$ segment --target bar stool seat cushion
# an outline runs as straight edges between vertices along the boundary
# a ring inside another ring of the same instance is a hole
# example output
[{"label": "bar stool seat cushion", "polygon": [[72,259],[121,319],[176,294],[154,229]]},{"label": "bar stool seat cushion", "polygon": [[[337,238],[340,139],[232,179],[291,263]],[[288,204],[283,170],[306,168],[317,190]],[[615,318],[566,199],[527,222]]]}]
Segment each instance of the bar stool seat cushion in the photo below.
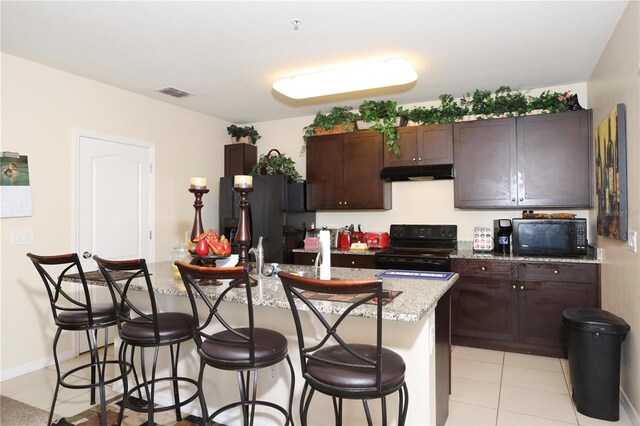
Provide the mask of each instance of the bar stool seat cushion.
[{"label": "bar stool seat cushion", "polygon": [[[178,339],[193,334],[196,327],[195,322],[192,315],[178,312],[157,313],[157,318],[160,340],[169,340]],[[155,333],[153,324],[149,323],[147,319],[139,317],[122,324],[120,333],[123,340],[129,343],[135,344],[136,342],[143,343],[155,340]]]},{"label": "bar stool seat cushion", "polygon": [[[113,303],[99,303],[90,305],[92,306],[93,325],[99,325],[109,323],[115,324],[116,320],[116,310],[114,307]],[[88,311],[84,310],[79,311],[60,311],[57,317],[57,325],[64,327],[65,325],[74,326],[86,324],[90,323]]]},{"label": "bar stool seat cushion", "polygon": [[[223,364],[232,364],[237,367],[239,363],[250,363],[249,345],[248,341],[242,340],[230,331],[226,330],[214,334],[211,339],[206,339],[201,346],[201,352],[206,362],[219,364],[215,361],[219,361]],[[254,328],[254,348],[255,362],[256,366],[266,363],[272,363],[285,358],[287,354],[287,341],[285,336],[278,332],[272,330],[261,328]],[[242,334],[248,336],[249,328],[238,328],[237,331]]]},{"label": "bar stool seat cushion", "polygon": [[[340,367],[333,364],[327,364],[313,358],[327,359],[327,361],[340,362],[347,364],[359,364],[363,363],[356,358],[340,345],[334,345],[316,351],[314,357],[307,360],[307,373],[312,378],[326,385],[355,390],[359,388],[370,388],[376,386],[375,369],[364,369],[349,367]],[[381,378],[381,389],[386,389],[398,387],[402,385],[406,368],[403,358],[395,352],[382,347]],[[352,344],[348,346],[357,354],[373,361],[376,355],[376,346],[364,344]]]}]

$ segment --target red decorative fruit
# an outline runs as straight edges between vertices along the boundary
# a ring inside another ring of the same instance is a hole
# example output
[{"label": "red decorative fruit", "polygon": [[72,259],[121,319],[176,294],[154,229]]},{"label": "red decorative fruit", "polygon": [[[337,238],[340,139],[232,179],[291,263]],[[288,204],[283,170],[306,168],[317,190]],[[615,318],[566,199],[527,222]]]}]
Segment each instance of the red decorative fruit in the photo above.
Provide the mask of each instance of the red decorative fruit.
[{"label": "red decorative fruit", "polygon": [[207,243],[206,238],[205,240],[204,238],[199,241],[198,242],[195,249],[196,254],[200,256],[207,256],[209,253],[209,246]]}]

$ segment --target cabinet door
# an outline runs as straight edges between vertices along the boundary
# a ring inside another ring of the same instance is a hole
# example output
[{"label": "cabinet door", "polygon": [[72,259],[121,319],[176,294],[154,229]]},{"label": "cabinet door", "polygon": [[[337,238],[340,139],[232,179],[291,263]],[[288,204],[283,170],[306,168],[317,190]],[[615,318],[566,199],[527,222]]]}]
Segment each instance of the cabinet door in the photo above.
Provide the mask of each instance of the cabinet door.
[{"label": "cabinet door", "polygon": [[517,206],[516,153],[516,122],[514,118],[476,121],[455,123],[453,127],[454,131],[454,161],[455,173],[454,186],[455,196],[454,203],[455,207],[513,207]]},{"label": "cabinet door", "polygon": [[526,344],[566,347],[562,318],[562,313],[565,309],[573,307],[594,307],[598,306],[596,284],[564,282],[555,281],[551,282],[545,281],[521,281],[517,283],[519,298],[519,341]]},{"label": "cabinet door", "polygon": [[345,198],[343,187],[344,155],[343,150],[343,134],[312,137],[307,140],[307,208],[311,210],[326,209],[336,209],[341,208]]},{"label": "cabinet door", "polygon": [[421,126],[417,128],[417,141],[418,153],[417,164],[425,165],[438,164],[449,164],[453,163],[453,126],[450,124],[439,125]]},{"label": "cabinet door", "polygon": [[354,209],[391,209],[391,183],[381,179],[380,175],[383,165],[383,147],[382,135],[376,132],[357,132],[344,134],[344,159],[342,168],[344,175],[344,197],[339,208]]},{"label": "cabinet door", "polygon": [[522,117],[517,119],[518,197],[519,206],[526,207],[550,206],[557,207],[590,207],[592,203],[592,177],[590,156],[591,136],[591,110],[578,111]]},{"label": "cabinet door", "polygon": [[318,253],[304,252],[294,252],[293,255],[293,263],[297,265],[305,265],[309,266],[309,265],[313,266],[314,265],[317,254]]},{"label": "cabinet door", "polygon": [[400,148],[400,155],[398,156],[388,150],[386,144],[383,151],[384,153],[384,167],[410,166],[417,164],[418,136],[415,125],[408,127],[397,128],[400,138],[397,142]]},{"label": "cabinet door", "polygon": [[340,254],[331,254],[331,265],[335,267],[363,268],[368,269],[375,269],[375,256],[373,255]]},{"label": "cabinet door", "polygon": [[514,282],[510,280],[474,277],[470,276],[461,276],[455,284],[452,305],[452,335],[495,340],[510,342],[517,341],[518,332],[517,325],[517,293],[513,288]]}]

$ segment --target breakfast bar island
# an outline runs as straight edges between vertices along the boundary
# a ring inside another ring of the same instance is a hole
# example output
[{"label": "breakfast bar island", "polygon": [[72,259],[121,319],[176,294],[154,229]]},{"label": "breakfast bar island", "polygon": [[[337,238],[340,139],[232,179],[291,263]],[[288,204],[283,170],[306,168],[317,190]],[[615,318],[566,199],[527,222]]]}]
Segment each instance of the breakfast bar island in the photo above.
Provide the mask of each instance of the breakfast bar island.
[{"label": "breakfast bar island", "polygon": [[[449,309],[449,290],[459,276],[454,273],[449,279],[383,278],[383,288],[396,296],[383,307],[382,344],[402,356],[406,364],[405,379],[408,387],[409,404],[406,425],[428,425],[443,424],[447,416],[450,372]],[[299,424],[299,402],[304,380],[300,375],[300,363],[294,323],[280,279],[275,275],[269,277],[252,274],[258,284],[251,288],[256,326],[276,330],[286,336],[289,346],[288,350],[296,372],[296,378],[293,408],[294,421]],[[182,279],[177,278],[170,262],[148,264],[157,303],[162,311],[192,312]],[[238,398],[236,374],[232,372],[207,369],[204,376],[203,389],[210,412]],[[285,362],[277,366],[259,371],[258,398],[286,406],[290,384],[289,369]],[[366,305],[354,310],[349,317],[348,334],[343,336],[351,342],[371,343],[375,337],[375,307]],[[232,290],[220,307],[233,326],[244,326],[246,314],[242,306],[247,301],[243,290]],[[332,402],[330,397],[319,394],[313,400],[309,411],[308,420],[310,425],[334,424]],[[187,341],[180,350],[180,375],[198,377],[199,358],[194,344]],[[366,424],[361,402],[344,400],[343,424]],[[368,278],[385,271],[368,269],[332,268],[332,279],[353,279]],[[314,303],[331,324],[348,305],[338,301],[318,300]],[[256,424],[283,424],[282,415],[260,406],[256,411]],[[397,393],[387,398],[388,424],[397,424]],[[147,289],[142,278],[135,278],[130,287],[140,291],[135,295],[145,301]],[[227,417],[215,419],[226,424],[236,424],[242,417],[239,410],[225,413]],[[215,300],[227,285],[223,280],[222,285],[205,287],[207,296]],[[159,389],[155,399],[157,403],[170,403],[173,399],[168,389],[164,392]],[[296,265],[280,265],[281,270],[313,272],[311,267]],[[381,410],[379,401],[370,401],[374,422],[378,423]],[[197,401],[184,407],[183,411],[199,415],[200,410]],[[168,369],[168,354],[160,352],[159,368]],[[88,279],[90,284],[105,286],[105,281]],[[184,388],[184,396],[191,394],[192,390]]]}]

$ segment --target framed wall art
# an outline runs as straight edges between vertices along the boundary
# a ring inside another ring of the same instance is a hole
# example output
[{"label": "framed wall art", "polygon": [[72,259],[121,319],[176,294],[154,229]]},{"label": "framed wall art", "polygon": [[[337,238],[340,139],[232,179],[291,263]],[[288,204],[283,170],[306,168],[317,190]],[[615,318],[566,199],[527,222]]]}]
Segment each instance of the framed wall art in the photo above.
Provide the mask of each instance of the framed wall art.
[{"label": "framed wall art", "polygon": [[628,221],[627,163],[626,148],[626,108],[624,104],[618,104],[602,121],[595,130],[595,159],[597,206],[597,231],[599,235],[623,241],[627,241]]}]

